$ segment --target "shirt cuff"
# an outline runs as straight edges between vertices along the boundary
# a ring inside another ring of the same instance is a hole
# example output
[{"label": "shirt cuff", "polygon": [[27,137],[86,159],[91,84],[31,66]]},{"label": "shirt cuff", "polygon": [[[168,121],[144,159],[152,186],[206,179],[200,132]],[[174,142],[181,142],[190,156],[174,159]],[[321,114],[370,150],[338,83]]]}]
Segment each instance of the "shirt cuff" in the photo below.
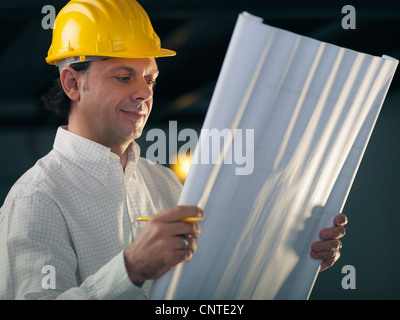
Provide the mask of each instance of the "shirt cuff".
[{"label": "shirt cuff", "polygon": [[124,256],[122,251],[93,275],[93,288],[95,291],[98,299],[121,300],[142,300],[147,299],[143,289],[135,285],[130,280],[125,265]]}]

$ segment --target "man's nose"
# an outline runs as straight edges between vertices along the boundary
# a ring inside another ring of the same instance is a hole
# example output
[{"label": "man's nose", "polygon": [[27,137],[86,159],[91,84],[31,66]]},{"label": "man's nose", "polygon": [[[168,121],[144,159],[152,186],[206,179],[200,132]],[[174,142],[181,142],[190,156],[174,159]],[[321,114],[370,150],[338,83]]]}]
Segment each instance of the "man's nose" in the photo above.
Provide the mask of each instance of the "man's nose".
[{"label": "man's nose", "polygon": [[152,87],[148,84],[147,80],[143,78],[140,78],[135,81],[132,86],[131,100],[134,101],[138,100],[147,101],[153,98],[153,91]]}]

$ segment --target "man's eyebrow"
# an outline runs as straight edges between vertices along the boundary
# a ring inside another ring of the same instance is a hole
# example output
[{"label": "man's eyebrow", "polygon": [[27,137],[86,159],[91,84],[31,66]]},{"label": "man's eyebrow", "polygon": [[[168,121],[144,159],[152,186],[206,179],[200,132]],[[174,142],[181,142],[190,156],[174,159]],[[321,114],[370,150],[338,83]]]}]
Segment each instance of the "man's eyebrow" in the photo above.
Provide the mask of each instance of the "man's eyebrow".
[{"label": "man's eyebrow", "polygon": [[[117,72],[123,70],[133,74],[137,73],[137,72],[134,68],[127,66],[118,66],[116,67],[111,69],[110,72],[110,73]],[[159,70],[157,69],[152,69],[145,75],[150,75],[154,77],[157,77],[159,74]]]}]

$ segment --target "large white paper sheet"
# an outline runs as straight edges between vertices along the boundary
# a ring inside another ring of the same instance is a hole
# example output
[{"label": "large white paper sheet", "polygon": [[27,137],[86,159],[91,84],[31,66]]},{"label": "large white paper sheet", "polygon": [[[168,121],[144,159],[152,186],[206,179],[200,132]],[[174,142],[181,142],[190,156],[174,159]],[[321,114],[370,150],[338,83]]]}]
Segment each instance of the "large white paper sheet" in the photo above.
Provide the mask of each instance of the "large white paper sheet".
[{"label": "large white paper sheet", "polygon": [[[216,152],[210,146],[210,136],[202,130],[192,166],[184,186],[179,203],[201,206],[205,211],[205,220],[202,224],[202,234],[198,241],[198,249],[191,261],[180,265],[154,283],[151,294],[151,299],[307,299],[319,270],[320,261],[310,258],[310,244],[317,239],[320,228],[331,226],[334,218],[342,209],[397,66],[398,61],[389,57],[376,57],[322,42],[263,24],[263,20],[244,12],[239,16],[202,129],[242,130],[242,141],[247,143],[246,153],[254,153],[254,168],[249,172],[237,170],[241,168],[235,161],[223,161],[224,157],[234,154],[236,136],[220,145],[217,153],[222,157],[219,164],[204,164],[200,155]],[[254,151],[251,143],[243,138],[246,131],[254,134]]]}]

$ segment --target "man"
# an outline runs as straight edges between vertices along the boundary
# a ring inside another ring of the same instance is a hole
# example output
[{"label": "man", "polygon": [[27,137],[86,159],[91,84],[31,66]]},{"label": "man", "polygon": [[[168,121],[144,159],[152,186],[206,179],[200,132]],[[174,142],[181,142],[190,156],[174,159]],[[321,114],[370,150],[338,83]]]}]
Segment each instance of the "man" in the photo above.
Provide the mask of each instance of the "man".
[{"label": "man", "polygon": [[[68,126],[58,128],[53,150],[20,178],[11,190],[0,212],[0,299],[142,299],[148,296],[151,280],[159,277],[181,262],[190,260],[196,249],[196,240],[200,235],[200,224],[180,221],[186,217],[204,217],[202,209],[192,206],[176,206],[181,189],[180,183],[170,170],[159,165],[152,165],[140,156],[140,149],[135,141],[140,135],[152,109],[154,84],[159,73],[155,57],[174,55],[172,51],[161,49],[159,39],[153,30],[146,14],[136,1],[116,0],[97,0],[94,7],[93,1],[73,0],[58,14],[47,62],[59,65],[61,93],[55,89],[47,100],[60,112],[68,115]],[[322,241],[312,244],[311,256],[322,260],[321,270],[331,266],[339,257],[340,239],[345,233],[346,216],[339,215],[334,219],[335,226],[321,231]],[[154,216],[141,226],[136,221],[139,216]],[[59,103],[54,103],[54,96],[58,97]]]}]

